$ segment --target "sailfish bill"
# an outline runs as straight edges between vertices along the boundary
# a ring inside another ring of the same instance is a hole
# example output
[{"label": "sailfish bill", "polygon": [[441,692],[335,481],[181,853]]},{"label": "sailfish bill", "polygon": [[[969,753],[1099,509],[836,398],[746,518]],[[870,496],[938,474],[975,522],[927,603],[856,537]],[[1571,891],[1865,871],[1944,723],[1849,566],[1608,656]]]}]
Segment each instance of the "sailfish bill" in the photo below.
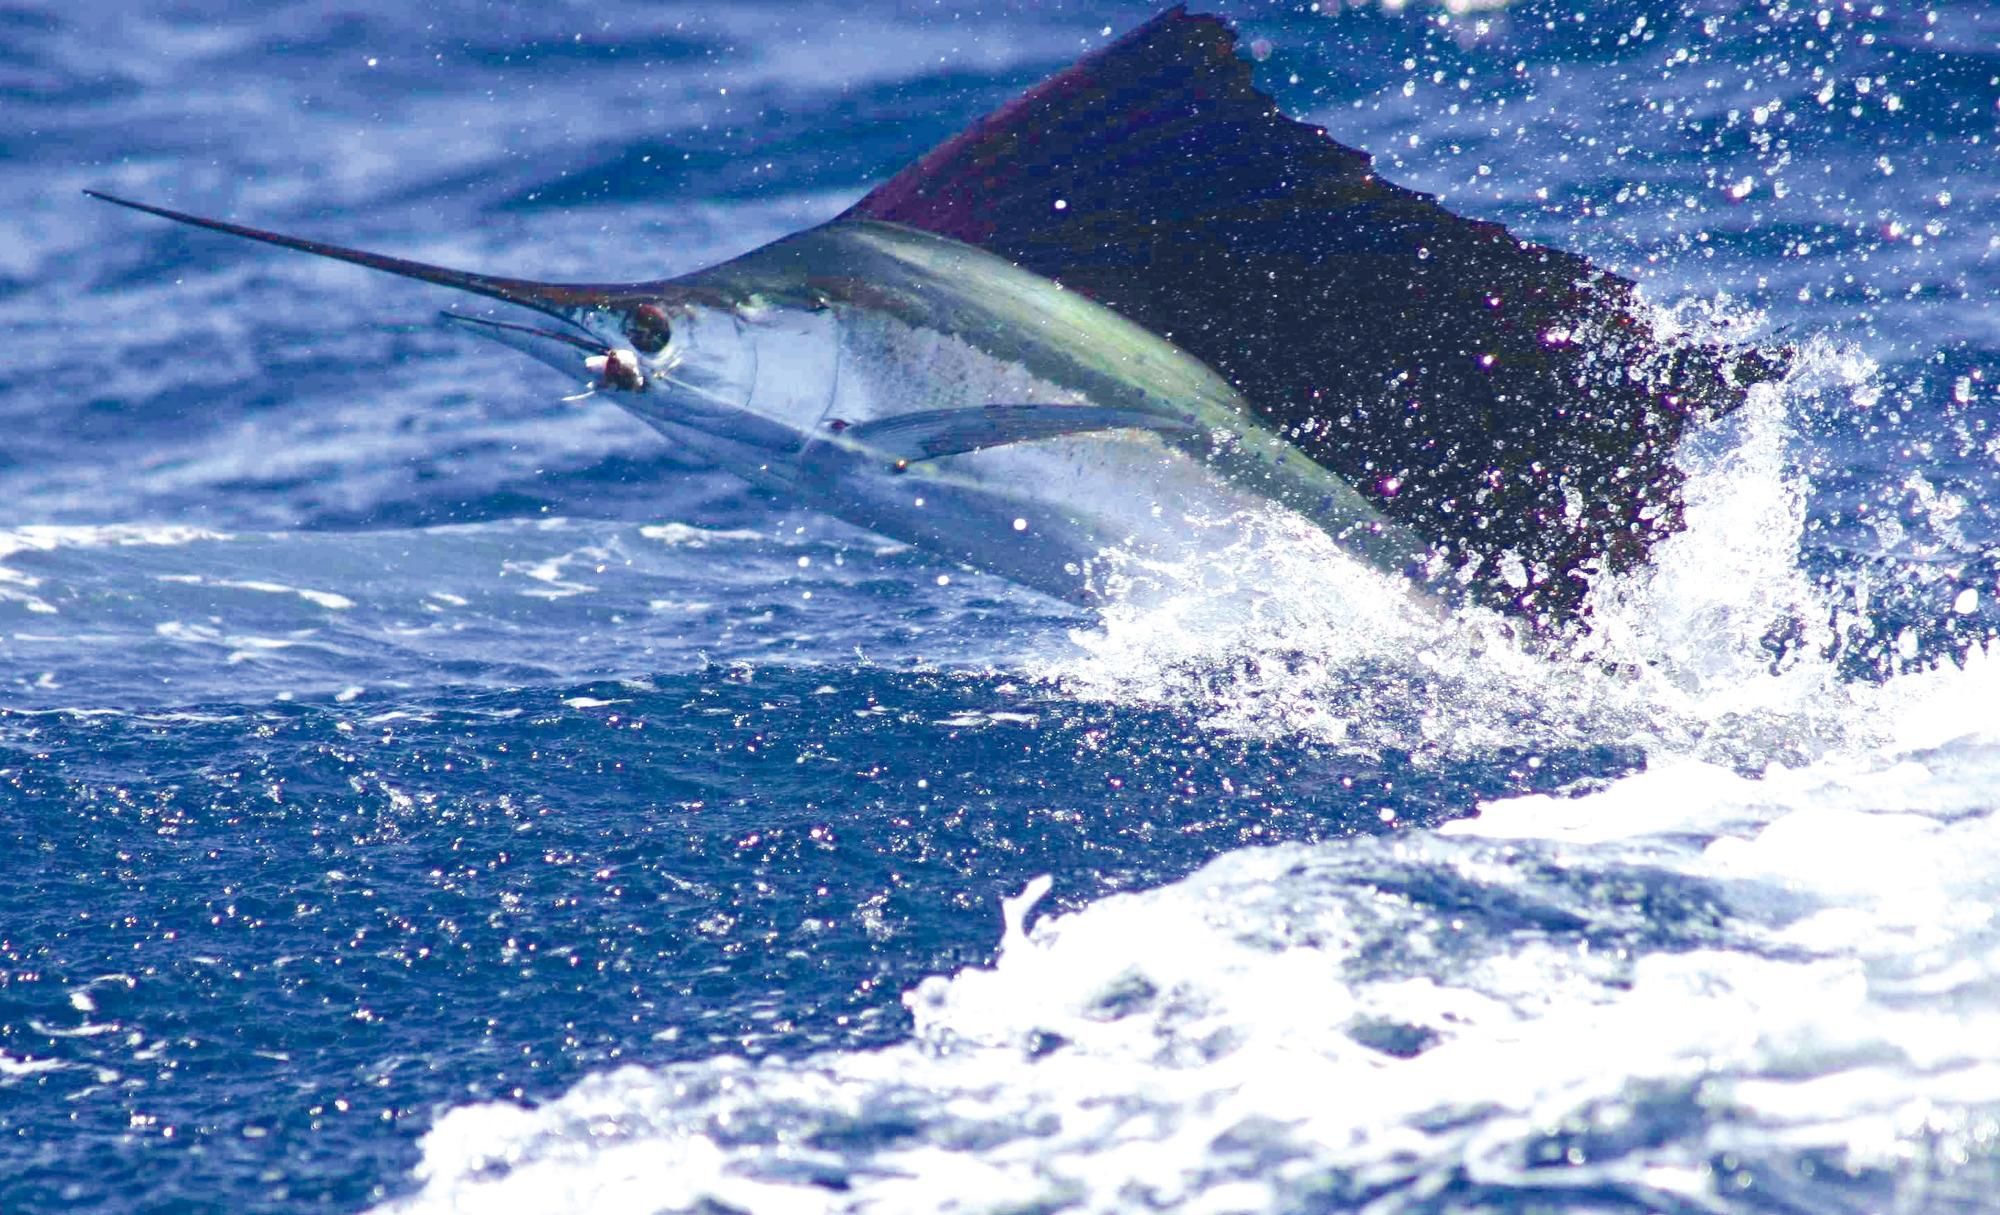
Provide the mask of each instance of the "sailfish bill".
[{"label": "sailfish bill", "polygon": [[471,292],[555,317],[562,328],[446,315],[588,382],[691,451],[793,501],[1077,602],[1095,602],[1105,590],[1097,562],[1112,547],[1167,562],[1202,561],[1241,537],[1233,523],[1275,510],[1301,514],[1371,565],[1526,617],[1548,632],[1579,627],[1591,578],[1635,565],[1682,521],[1674,446],[1689,428],[1740,405],[1750,384],[1781,372],[1783,356],[1657,336],[1630,282],[1381,180],[1368,157],[1285,115],[1255,85],[1226,22],[1175,8],[1067,68],[920,158],[833,221],[688,276],[631,285],[554,284],[457,271],[93,194],[168,219]]},{"label": "sailfish bill", "polygon": [[583,306],[633,292],[638,288],[552,284],[462,271],[273,232],[130,200],[94,190],[84,190],[86,196],[188,225],[466,291],[509,303],[521,305],[560,316],[569,308]]}]

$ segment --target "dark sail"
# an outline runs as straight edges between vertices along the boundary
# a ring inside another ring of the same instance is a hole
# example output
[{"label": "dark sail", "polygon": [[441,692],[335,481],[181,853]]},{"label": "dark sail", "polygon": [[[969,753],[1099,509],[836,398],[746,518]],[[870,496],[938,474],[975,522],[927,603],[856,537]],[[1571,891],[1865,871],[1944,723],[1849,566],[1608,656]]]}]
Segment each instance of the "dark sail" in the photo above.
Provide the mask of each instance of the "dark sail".
[{"label": "dark sail", "polygon": [[1440,577],[1460,576],[1472,562],[1471,587],[1482,600],[1550,622],[1571,618],[1594,571],[1630,568],[1680,525],[1682,477],[1669,455],[1688,426],[1741,404],[1747,384],[1777,373],[1776,358],[1695,343],[1662,344],[1625,279],[1598,271],[1578,256],[1517,240],[1497,224],[1465,219],[1374,174],[1370,158],[1285,115],[1255,86],[1226,23],[1176,8],[1068,68],[941,145],[865,198],[844,216],[898,222],[981,246],[1098,299],[1206,361],[1241,390],[1259,415],[1447,553]]}]

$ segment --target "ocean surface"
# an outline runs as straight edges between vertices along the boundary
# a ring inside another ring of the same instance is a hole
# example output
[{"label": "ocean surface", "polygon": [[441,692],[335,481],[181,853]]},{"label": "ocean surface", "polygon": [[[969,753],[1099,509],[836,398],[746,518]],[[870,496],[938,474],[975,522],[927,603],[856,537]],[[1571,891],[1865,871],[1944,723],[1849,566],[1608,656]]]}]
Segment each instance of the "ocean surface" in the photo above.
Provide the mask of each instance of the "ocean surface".
[{"label": "ocean surface", "polygon": [[1152,13],[1136,4],[166,3],[0,4],[0,1209],[9,1212],[1457,1212],[1968,1212],[2000,1209],[2000,628],[2000,18],[1984,1],[1233,6],[1266,88],[1408,185],[1639,278],[1663,325],[1753,334],[1797,349],[1792,374],[1686,445],[1691,525],[1645,574],[1597,587],[1599,630],[1576,654],[1529,656],[1472,616],[1414,628],[1274,540],[1168,601],[1089,614],[756,496],[547,369],[435,321],[446,292],[174,226],[84,199],[85,187],[450,265],[544,279],[637,280],[690,270],[824,219],[967,121]]}]

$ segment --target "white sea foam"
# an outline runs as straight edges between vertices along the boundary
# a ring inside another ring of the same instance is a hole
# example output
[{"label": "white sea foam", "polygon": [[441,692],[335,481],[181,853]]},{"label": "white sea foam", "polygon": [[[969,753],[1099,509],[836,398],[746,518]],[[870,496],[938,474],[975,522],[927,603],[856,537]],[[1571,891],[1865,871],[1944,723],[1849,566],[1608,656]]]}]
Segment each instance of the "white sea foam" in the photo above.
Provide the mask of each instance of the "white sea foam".
[{"label": "white sea foam", "polygon": [[66,548],[90,548],[116,546],[180,546],[204,540],[228,540],[229,535],[189,526],[132,523],[99,525],[26,525],[0,529],[0,603],[15,602],[32,613],[54,615],[61,610],[44,595],[33,593],[44,583],[40,577],[5,564],[8,559],[22,553],[45,553]]},{"label": "white sea foam", "polygon": [[[1634,1208],[1683,1209],[1910,1209],[2000,1180],[2000,1014],[1991,977],[2000,937],[1991,908],[2000,892],[2000,724],[1938,744],[1844,755],[1754,778],[1694,760],[1673,761],[1585,796],[1511,798],[1437,834],[1236,852],[1177,883],[1020,928],[1028,897],[1010,906],[998,965],[926,981],[907,997],[917,1032],[902,1046],[753,1065],[730,1059],[598,1075],[540,1109],[481,1104],[449,1113],[424,1141],[423,1191],[392,1210],[652,1211],[714,1202],[757,1211],[1190,1210],[1423,1210],[1449,1192],[1470,1208],[1556,1193],[1615,1195]],[[1988,671],[1947,680],[1990,693]]]},{"label": "white sea foam", "polygon": [[229,534],[191,526],[164,524],[125,523],[97,525],[26,525],[0,529],[0,561],[22,551],[49,551],[60,548],[149,545],[176,546],[207,540],[228,540]]},{"label": "white sea foam", "polygon": [[[1410,655],[1426,670],[1437,672],[1440,643],[1462,654],[1486,654],[1504,625],[1480,613],[1463,613],[1447,630],[1440,609],[1410,597],[1402,583],[1345,553],[1325,533],[1295,516],[1274,512],[1270,516],[1227,520],[1243,538],[1185,566],[1143,565],[1117,552],[1107,553],[1097,581],[1111,599],[1097,623],[1070,634],[1085,655],[1080,663],[1072,653],[1042,663],[1036,673],[1075,695],[1121,703],[1196,707],[1212,726],[1261,733],[1304,734],[1329,740],[1349,738],[1369,709],[1341,693],[1358,675]],[[1421,709],[1409,716],[1419,733],[1426,727]]]},{"label": "white sea foam", "polygon": [[[1591,631],[1556,661],[1513,639],[1510,624],[1477,608],[1433,615],[1386,588],[1386,579],[1331,551],[1331,540],[1275,520],[1254,529],[1244,543],[1172,584],[1172,593],[1130,597],[1106,610],[1099,625],[1073,634],[1085,657],[1049,661],[1037,672],[1076,696],[1195,709],[1209,726],[1275,737],[1304,736],[1370,750],[1394,747],[1420,756],[1480,753],[1505,744],[1552,747],[1611,743],[1756,767],[1771,760],[1801,763],[1840,747],[1881,742],[1880,719],[1868,706],[1899,691],[1851,686],[1834,660],[1842,632],[1862,622],[1798,568],[1808,484],[1794,456],[1801,417],[1830,406],[1866,405],[1876,394],[1873,365],[1853,350],[1814,340],[1802,346],[1786,379],[1752,388],[1746,406],[1691,437],[1678,456],[1687,473],[1685,529],[1658,545],[1647,567],[1600,581],[1589,600]],[[1717,324],[1713,318],[1662,314],[1664,325]]]},{"label": "white sea foam", "polygon": [[156,574],[157,580],[188,585],[206,585],[226,589],[246,590],[266,594],[287,594],[294,595],[314,605],[335,611],[349,610],[355,605],[353,600],[340,593],[297,587],[261,579],[240,580],[207,578],[199,574]]},{"label": "white sea foam", "polygon": [[571,566],[580,565],[601,569],[609,554],[602,547],[588,546],[581,549],[551,556],[538,560],[507,560],[502,563],[502,575],[524,575],[540,585],[527,588],[518,593],[531,598],[556,599],[591,593],[598,589],[597,585],[564,576]]},{"label": "white sea foam", "polygon": [[783,543],[782,533],[774,535],[754,529],[706,528],[680,522],[668,522],[640,527],[640,534],[646,538],[673,547],[704,548],[714,544],[731,542],[757,544]]}]

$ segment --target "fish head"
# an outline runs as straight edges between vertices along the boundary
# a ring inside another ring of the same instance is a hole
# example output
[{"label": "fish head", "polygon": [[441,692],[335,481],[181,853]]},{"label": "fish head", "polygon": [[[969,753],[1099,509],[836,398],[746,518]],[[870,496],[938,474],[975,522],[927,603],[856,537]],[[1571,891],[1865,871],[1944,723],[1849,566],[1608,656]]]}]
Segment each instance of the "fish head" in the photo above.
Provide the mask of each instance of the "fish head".
[{"label": "fish head", "polygon": [[759,483],[780,476],[789,456],[796,454],[820,424],[831,402],[837,341],[831,316],[821,309],[779,303],[760,295],[727,295],[710,287],[672,281],[607,291],[598,299],[550,302],[539,310],[560,316],[567,327],[540,326],[447,311],[446,318],[586,382],[577,398],[605,396],[665,435]]},{"label": "fish head", "polygon": [[[747,406],[754,381],[755,356],[735,308],[666,283],[602,291],[599,298],[510,299],[561,319],[565,327],[536,325],[452,311],[441,313],[447,321],[526,354],[568,375],[582,375],[588,394],[604,393],[649,421],[692,421],[719,411],[741,411]],[[572,293],[590,289],[559,288]]]}]

